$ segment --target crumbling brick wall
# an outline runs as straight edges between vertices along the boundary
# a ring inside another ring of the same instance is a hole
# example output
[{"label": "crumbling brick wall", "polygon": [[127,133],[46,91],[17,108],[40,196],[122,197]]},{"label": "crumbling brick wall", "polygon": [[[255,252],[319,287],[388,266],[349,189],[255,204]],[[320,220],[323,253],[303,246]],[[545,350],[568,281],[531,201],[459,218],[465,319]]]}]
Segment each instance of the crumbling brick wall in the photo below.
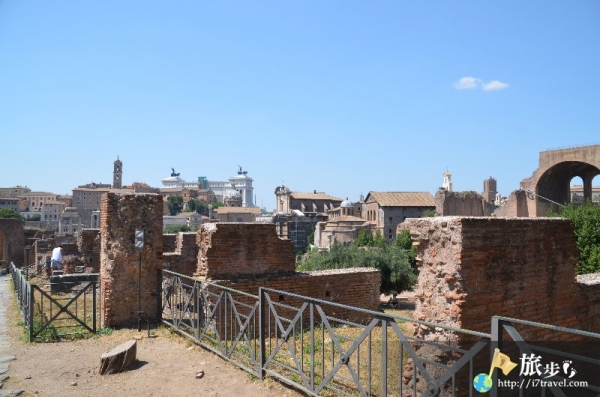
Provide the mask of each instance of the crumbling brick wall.
[{"label": "crumbling brick wall", "polygon": [[[257,295],[260,287],[264,287],[359,308],[370,310],[377,310],[380,303],[379,289],[381,282],[380,272],[372,268],[351,268],[306,272],[271,277],[267,276],[263,277],[222,280],[211,280],[211,282],[246,293]],[[337,318],[360,322],[373,317],[350,308],[346,309],[336,307],[323,307],[331,315],[333,310]],[[284,304],[299,308],[303,302],[286,294],[276,295],[271,294],[271,299]],[[279,307],[277,309],[279,315],[288,318],[293,318],[296,312]],[[255,300],[245,298],[240,295],[235,298],[244,303],[252,304]]]},{"label": "crumbling brick wall", "polygon": [[173,247],[172,252],[163,252],[163,269],[173,271],[188,276],[193,276],[197,269],[198,257],[198,246],[196,243],[196,232],[181,232],[175,235],[163,235],[171,241],[171,237],[175,237],[174,244],[168,244]]},{"label": "crumbling brick wall", "polygon": [[78,233],[77,246],[83,260],[87,269],[89,267],[91,272],[96,273],[100,272],[100,254],[101,246],[100,229],[83,229]]},{"label": "crumbling brick wall", "polygon": [[598,311],[600,284],[587,283],[585,287],[576,281],[575,270],[578,258],[572,222],[558,218],[515,218],[511,219],[488,217],[477,218],[437,217],[438,218],[409,219],[404,226],[410,228],[412,238],[418,249],[419,276],[415,290],[417,299],[416,303],[415,318],[460,328],[490,333],[491,316],[497,315],[598,332],[598,320],[593,317],[593,313]]},{"label": "crumbling brick wall", "polygon": [[[160,194],[126,194],[104,193],[101,202],[101,252],[100,256],[101,326],[110,327],[135,322],[138,317],[138,288],[141,288],[141,310],[151,319],[157,316],[157,271],[162,263],[162,244],[163,234],[162,230],[163,200]],[[144,247],[141,255],[135,248],[135,230],[144,230]],[[141,275],[139,270],[141,262]]]},{"label": "crumbling brick wall", "polygon": [[295,272],[295,259],[293,242],[279,239],[273,224],[247,223],[208,223],[202,225],[197,235],[197,242],[200,247],[198,254],[198,267],[196,275],[208,279],[216,279],[234,277],[254,276],[264,274],[290,274]]},{"label": "crumbling brick wall", "polygon": [[24,249],[25,243],[23,226],[18,219],[0,219],[0,233],[2,236],[0,248],[0,261],[4,262],[7,265],[13,262],[15,266],[20,267],[24,265]]},{"label": "crumbling brick wall", "polygon": [[495,208],[494,204],[486,202],[482,196],[475,192],[468,191],[460,192],[451,192],[444,190],[438,190],[435,195],[436,211],[437,214],[443,216],[489,216]]}]

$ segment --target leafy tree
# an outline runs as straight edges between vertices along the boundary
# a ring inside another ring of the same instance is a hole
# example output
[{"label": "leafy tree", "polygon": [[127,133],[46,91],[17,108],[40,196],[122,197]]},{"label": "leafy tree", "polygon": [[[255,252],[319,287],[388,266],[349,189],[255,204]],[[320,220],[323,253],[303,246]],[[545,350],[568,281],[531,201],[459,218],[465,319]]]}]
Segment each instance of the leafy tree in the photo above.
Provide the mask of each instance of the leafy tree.
[{"label": "leafy tree", "polygon": [[407,253],[409,261],[412,267],[416,272],[417,267],[416,264],[416,257],[417,251],[415,246],[413,246],[412,241],[409,230],[404,230],[399,234],[397,235],[396,240],[396,245],[400,248],[404,249]]},{"label": "leafy tree", "polygon": [[380,270],[382,281],[379,292],[387,294],[395,294],[411,288],[416,280],[416,275],[411,266],[406,250],[395,245],[385,245],[381,247],[360,247],[356,245],[346,245],[334,244],[330,251],[323,252],[313,251],[306,254],[300,262],[298,267],[299,271],[334,269],[357,267],[371,267]]},{"label": "leafy tree", "polygon": [[35,214],[33,215],[26,220],[30,221],[40,221],[41,219],[41,215],[39,214]]},{"label": "leafy tree", "polygon": [[353,241],[352,245],[359,247],[370,247],[374,246],[374,241],[372,233],[369,230],[365,229],[361,229],[357,238]]},{"label": "leafy tree", "polygon": [[182,212],[183,206],[183,197],[182,197],[178,195],[172,195],[167,198],[167,203],[170,215],[177,215],[177,214]]},{"label": "leafy tree", "polygon": [[577,246],[579,251],[579,262],[577,266],[577,274],[584,274],[600,272],[600,206],[587,202],[583,204],[570,204],[557,212],[552,210],[548,214],[548,216],[559,216],[569,219],[573,222]]},{"label": "leafy tree", "polygon": [[4,219],[8,218],[17,219],[22,223],[25,221],[23,217],[16,211],[12,209],[6,208],[1,208],[0,211],[0,218],[4,218]]},{"label": "leafy tree", "polygon": [[164,229],[164,233],[167,234],[175,234],[181,232],[189,232],[193,230],[188,226],[186,225],[170,225]]},{"label": "leafy tree", "polygon": [[435,217],[436,215],[436,210],[434,209],[429,209],[422,212],[422,217],[426,218],[427,217]]}]

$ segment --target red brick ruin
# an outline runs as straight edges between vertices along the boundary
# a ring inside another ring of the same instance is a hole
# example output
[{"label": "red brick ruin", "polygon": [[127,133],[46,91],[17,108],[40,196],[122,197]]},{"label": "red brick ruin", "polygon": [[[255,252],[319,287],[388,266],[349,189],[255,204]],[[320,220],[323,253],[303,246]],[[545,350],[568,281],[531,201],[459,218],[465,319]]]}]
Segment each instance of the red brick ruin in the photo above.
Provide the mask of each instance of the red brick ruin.
[{"label": "red brick ruin", "polygon": [[410,229],[413,242],[418,248],[419,277],[415,290],[417,299],[416,303],[415,318],[455,327],[489,333],[491,317],[495,315],[517,318],[595,332],[600,332],[600,284],[589,276],[575,276],[578,255],[572,223],[566,219],[551,218],[437,217],[435,218],[409,219],[402,227]]},{"label": "red brick ruin", "polygon": [[[138,317],[138,274],[139,253],[135,251],[135,229],[144,230],[144,249],[141,262],[142,310],[152,319],[156,313],[157,291],[157,270],[161,267],[184,275],[211,282],[256,295],[260,287],[267,287],[347,305],[373,310],[377,310],[379,303],[379,288],[381,280],[379,271],[369,268],[361,268],[301,273],[295,272],[295,259],[292,241],[279,239],[275,224],[245,223],[230,223],[204,224],[198,232],[162,236],[162,196],[152,194],[130,194],[122,195],[107,193],[102,200],[100,267],[101,291],[101,326],[115,326],[135,322]],[[345,316],[338,310],[337,315]]]}]

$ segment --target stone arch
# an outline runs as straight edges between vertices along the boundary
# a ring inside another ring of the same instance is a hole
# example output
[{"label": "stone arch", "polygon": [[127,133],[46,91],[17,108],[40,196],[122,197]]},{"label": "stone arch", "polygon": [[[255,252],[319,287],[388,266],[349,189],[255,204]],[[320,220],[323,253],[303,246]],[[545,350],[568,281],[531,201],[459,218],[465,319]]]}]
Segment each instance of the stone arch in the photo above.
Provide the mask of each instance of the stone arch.
[{"label": "stone arch", "polygon": [[573,177],[578,176],[583,180],[584,199],[592,199],[592,179],[600,173],[600,145],[593,145],[541,152],[539,156],[539,167],[530,178],[524,179],[521,183],[521,188],[527,192],[527,198],[525,204],[527,216],[545,216],[551,207],[553,202],[563,204],[570,202],[570,182]]},{"label": "stone arch", "polygon": [[18,267],[23,266],[24,260],[24,243],[25,239],[23,226],[19,220],[15,219],[0,219],[0,261],[3,265],[12,262]]},{"label": "stone arch", "polygon": [[[565,161],[557,164],[549,168],[538,180],[535,191],[538,198],[537,211],[539,216],[545,214],[552,205],[552,202],[565,205],[571,202],[570,193],[570,181],[575,177],[580,177],[584,183],[584,199],[591,199],[591,181],[596,175],[600,174],[600,169],[593,165],[584,162],[572,161]],[[586,189],[588,184],[590,189]]]}]

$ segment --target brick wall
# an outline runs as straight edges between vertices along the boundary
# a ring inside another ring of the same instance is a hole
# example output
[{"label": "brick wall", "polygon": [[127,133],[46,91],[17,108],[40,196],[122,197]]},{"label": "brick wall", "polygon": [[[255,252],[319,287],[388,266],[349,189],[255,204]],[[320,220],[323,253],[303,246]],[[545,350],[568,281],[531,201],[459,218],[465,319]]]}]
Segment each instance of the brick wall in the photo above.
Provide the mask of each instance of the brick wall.
[{"label": "brick wall", "polygon": [[177,239],[178,235],[176,234],[164,234],[163,237],[163,251],[164,253],[175,252],[177,245]]},{"label": "brick wall", "polygon": [[82,257],[82,261],[84,262],[86,267],[89,267],[91,272],[96,273],[100,272],[100,252],[101,248],[100,229],[82,229],[78,235],[77,246]]},{"label": "brick wall", "polygon": [[18,267],[24,266],[24,236],[23,225],[16,219],[0,219],[0,234],[3,234],[3,239],[2,244],[0,247],[0,260],[5,261],[8,265],[11,261]]},{"label": "brick wall", "polygon": [[[197,270],[198,256],[198,246],[196,243],[196,232],[189,232],[185,233],[181,232],[175,235],[164,235],[163,237],[173,240],[173,244],[168,244],[173,247],[172,252],[163,252],[163,268],[172,271],[188,276],[192,277]],[[173,239],[170,237],[176,237]]]},{"label": "brick wall", "polygon": [[246,223],[208,223],[202,225],[197,235],[197,242],[199,246],[197,275],[209,279],[235,277],[254,276],[264,274],[289,274],[295,272],[295,260],[293,243],[288,240],[282,240],[278,238],[274,224]]},{"label": "brick wall", "polygon": [[[162,264],[162,214],[163,200],[160,194],[124,194],[106,193],[102,196],[101,207],[101,251],[100,258],[101,326],[108,327],[137,322],[138,315],[139,262],[141,257],[141,310],[151,319],[156,317],[157,307],[157,270]],[[141,256],[135,249],[135,229],[144,230],[144,248]]]},{"label": "brick wall", "polygon": [[[598,320],[591,314],[598,311],[598,302],[600,295],[600,284],[589,283],[585,287],[576,280],[575,271],[578,256],[572,224],[568,220],[556,218],[516,218],[512,219],[483,217],[479,218],[439,217],[407,220],[413,241],[418,247],[418,263],[420,272],[415,291],[417,297],[415,315],[417,319],[440,323],[454,327],[490,333],[490,320],[493,315],[505,316],[598,332]],[[540,337],[544,335],[528,335],[532,337]]]},{"label": "brick wall", "polygon": [[[244,292],[257,295],[260,287],[264,287],[351,306],[371,310],[377,310],[380,303],[379,289],[381,282],[381,277],[379,271],[371,268],[351,268],[300,273],[284,276],[267,276],[248,279],[226,280],[210,280],[211,282]],[[325,312],[338,318],[361,322],[373,317],[351,309],[346,310],[342,308],[330,306],[323,306]],[[271,293],[270,298],[275,301],[299,308],[303,301],[284,294],[279,295]],[[292,319],[296,312],[277,307],[278,315]],[[236,299],[250,304],[256,301],[253,299],[245,299],[239,294]]]}]

